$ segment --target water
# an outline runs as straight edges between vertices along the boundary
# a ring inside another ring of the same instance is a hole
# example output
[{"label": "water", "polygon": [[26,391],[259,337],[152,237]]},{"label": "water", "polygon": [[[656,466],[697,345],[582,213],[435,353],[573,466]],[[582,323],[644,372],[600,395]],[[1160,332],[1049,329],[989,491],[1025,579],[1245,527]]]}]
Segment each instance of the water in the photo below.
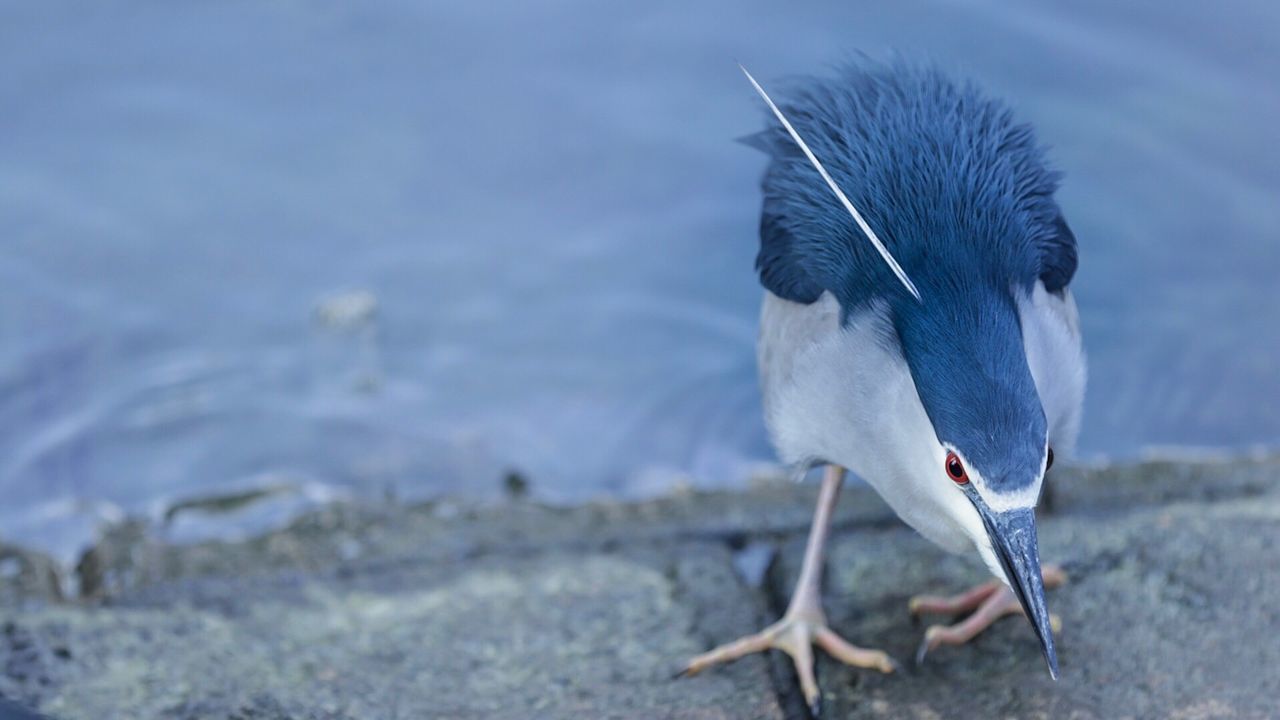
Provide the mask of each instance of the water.
[{"label": "water", "polygon": [[[152,512],[182,498],[272,484],[299,486],[312,501],[343,494],[493,496],[506,469],[524,472],[538,496],[559,501],[657,492],[681,477],[706,486],[734,485],[769,456],[752,368],[758,289],[752,271],[762,156],[730,140],[759,128],[764,112],[734,63],[740,59],[766,83],[817,69],[856,50],[927,55],[978,79],[1036,124],[1068,178],[1059,198],[1083,246],[1077,289],[1092,364],[1083,453],[1127,457],[1159,444],[1242,448],[1280,440],[1279,308],[1280,146],[1277,141],[1280,4],[1209,4],[1005,3],[647,3],[630,8],[598,3],[234,2],[179,4],[140,0],[110,5],[0,2],[0,527],[5,538],[69,554],[102,518]],[[353,291],[377,300],[373,316],[335,325],[317,320],[317,307]]]}]

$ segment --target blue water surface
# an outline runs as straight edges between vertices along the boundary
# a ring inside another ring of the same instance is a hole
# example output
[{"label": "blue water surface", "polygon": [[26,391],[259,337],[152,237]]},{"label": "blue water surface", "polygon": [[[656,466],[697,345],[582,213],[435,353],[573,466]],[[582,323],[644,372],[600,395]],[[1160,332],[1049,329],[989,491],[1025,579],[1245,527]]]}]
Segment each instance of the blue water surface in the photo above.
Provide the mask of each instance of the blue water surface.
[{"label": "blue water surface", "polygon": [[69,553],[102,521],[198,495],[273,484],[304,488],[306,496],[495,496],[508,468],[526,474],[537,496],[557,501],[653,494],[681,482],[734,487],[771,456],[760,418],[753,352],[759,291],[752,269],[763,156],[732,141],[762,125],[764,110],[734,64],[741,60],[769,87],[860,52],[932,58],[1004,96],[1038,128],[1067,177],[1059,198],[1082,245],[1077,287],[1092,376],[1081,448],[1084,456],[1131,457],[1157,445],[1243,449],[1280,441],[1280,241],[1280,85],[1280,3],[985,2],[426,3],[391,0],[60,3],[0,1],[0,526],[3,538]]}]

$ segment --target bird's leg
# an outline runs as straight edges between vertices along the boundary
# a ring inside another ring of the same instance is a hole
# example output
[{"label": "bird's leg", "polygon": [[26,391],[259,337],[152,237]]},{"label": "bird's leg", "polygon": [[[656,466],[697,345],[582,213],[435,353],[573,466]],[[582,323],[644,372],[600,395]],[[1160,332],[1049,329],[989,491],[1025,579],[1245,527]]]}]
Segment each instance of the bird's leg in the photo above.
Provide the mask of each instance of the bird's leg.
[{"label": "bird's leg", "polygon": [[[997,620],[1007,615],[1022,614],[1023,610],[1013,591],[1000,580],[991,580],[959,595],[949,597],[929,596],[915,596],[909,602],[909,611],[914,619],[924,614],[941,614],[956,615],[971,613],[967,618],[950,626],[934,625],[928,627],[916,656],[917,663],[921,663],[927,654],[941,645],[962,645],[985,630]],[[1056,588],[1066,582],[1067,576],[1059,565],[1046,565],[1041,568],[1045,589]],[[1050,622],[1053,633],[1061,632],[1061,622],[1057,616],[1050,614]]]},{"label": "bird's leg", "polygon": [[853,666],[874,669],[887,673],[896,669],[896,663],[885,652],[855,647],[828,628],[825,614],[821,606],[821,578],[825,555],[825,547],[832,515],[844,477],[844,468],[829,464],[824,474],[817,506],[807,543],[799,579],[787,610],[781,619],[760,632],[716,648],[689,661],[682,674],[693,675],[711,666],[769,649],[779,649],[791,656],[807,703],[816,716],[819,707],[820,694],[815,677],[812,645],[816,644],[834,658]]}]

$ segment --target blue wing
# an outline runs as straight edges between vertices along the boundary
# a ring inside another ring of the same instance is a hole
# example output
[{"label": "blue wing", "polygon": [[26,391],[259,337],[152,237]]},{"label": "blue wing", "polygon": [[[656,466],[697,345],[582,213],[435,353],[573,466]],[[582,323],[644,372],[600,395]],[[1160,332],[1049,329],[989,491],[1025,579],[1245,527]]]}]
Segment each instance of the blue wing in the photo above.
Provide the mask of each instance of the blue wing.
[{"label": "blue wing", "polygon": [[1040,278],[1049,292],[1060,293],[1067,287],[1076,272],[1078,261],[1076,238],[1068,226],[1060,210],[1053,223],[1053,231],[1040,240],[1041,264]]},{"label": "blue wing", "polygon": [[[1077,265],[1077,243],[1053,197],[1060,176],[1049,165],[1029,126],[1017,122],[1007,106],[980,93],[972,84],[955,84],[936,68],[915,68],[905,65],[851,64],[833,78],[808,80],[783,107],[795,128],[917,285],[930,285],[935,293],[951,292],[955,277],[1002,277],[1028,288],[1039,278],[1050,292],[1061,293],[1072,279]],[[801,303],[813,303],[825,290],[833,293],[847,311],[884,296],[896,284],[890,270],[785,131],[771,119],[766,129],[742,140],[771,157],[762,182],[764,200],[756,265],[762,285],[778,297]]]},{"label": "blue wing", "polygon": [[[777,207],[777,202],[766,199],[760,222],[760,248],[755,261],[761,284],[774,295],[795,302],[808,304],[817,300],[825,289],[821,281],[825,269],[821,264],[805,263],[814,257],[800,246],[794,234],[787,228]],[[1078,266],[1077,241],[1060,210],[1052,223],[1052,230],[1040,238],[1038,243],[1041,259],[1040,279],[1048,292],[1060,294],[1066,289],[1073,278]]]},{"label": "blue wing", "polygon": [[762,285],[773,294],[783,299],[806,304],[816,301],[825,289],[819,278],[818,268],[807,267],[805,259],[813,257],[799,248],[795,236],[787,229],[782,217],[777,211],[777,201],[766,198],[760,222],[760,247],[755,264]]}]

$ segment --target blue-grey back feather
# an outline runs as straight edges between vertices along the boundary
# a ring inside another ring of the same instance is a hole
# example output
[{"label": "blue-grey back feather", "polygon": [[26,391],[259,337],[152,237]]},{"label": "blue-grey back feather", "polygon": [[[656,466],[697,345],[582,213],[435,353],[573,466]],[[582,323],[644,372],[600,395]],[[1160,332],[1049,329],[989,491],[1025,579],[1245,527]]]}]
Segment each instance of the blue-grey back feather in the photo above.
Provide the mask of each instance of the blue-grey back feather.
[{"label": "blue-grey back feather", "polygon": [[1077,269],[1076,242],[1052,196],[1060,182],[1029,126],[1016,121],[1008,107],[967,83],[955,83],[937,68],[865,61],[841,67],[833,77],[805,81],[780,103],[783,112],[920,290],[924,302],[915,303],[777,121],[748,141],[771,156],[762,185],[764,196],[757,266],[762,284],[776,296],[808,304],[829,290],[848,314],[875,302],[887,303],[905,357],[939,439],[960,448],[994,488],[1015,488],[1033,480],[1043,456],[1045,419],[1025,357],[1014,292],[1029,292],[1039,279],[1050,292],[1062,293]]},{"label": "blue-grey back feather", "polygon": [[[1075,240],[1052,197],[1060,176],[1049,167],[1029,125],[1016,122],[1010,109],[968,83],[955,83],[936,68],[864,62],[843,66],[833,77],[808,80],[780,103],[782,110],[913,279],[924,265],[954,262],[979,250],[989,267],[991,254],[997,253],[1003,262],[990,268],[1028,287],[1039,277],[1052,292],[1067,286],[1076,268]],[[771,119],[767,129],[744,140],[772,156],[765,178],[760,251],[756,261],[763,285],[780,297],[810,303],[817,287],[833,291],[848,309],[890,291],[883,263],[782,127]],[[944,236],[955,241],[943,247],[937,239]]]}]

